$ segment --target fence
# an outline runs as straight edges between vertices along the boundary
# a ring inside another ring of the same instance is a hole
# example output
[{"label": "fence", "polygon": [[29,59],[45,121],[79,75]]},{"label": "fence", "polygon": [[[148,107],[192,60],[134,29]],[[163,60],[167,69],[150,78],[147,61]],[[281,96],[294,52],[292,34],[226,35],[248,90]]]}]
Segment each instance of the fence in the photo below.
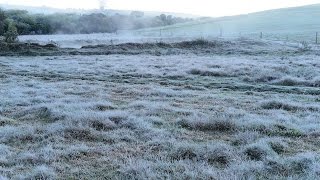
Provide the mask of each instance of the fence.
[{"label": "fence", "polygon": [[235,38],[244,38],[257,39],[277,41],[292,42],[305,42],[315,44],[320,44],[320,33],[310,30],[302,32],[296,32],[288,30],[287,31],[283,30],[281,31],[265,32],[257,31],[259,32],[239,31],[220,28],[216,28],[212,30],[208,29],[197,29],[190,26],[184,27],[186,26],[180,27],[176,27],[172,27],[156,28],[148,30],[138,31],[137,30],[137,34],[144,36],[161,37],[165,38],[174,37],[178,37],[182,38],[184,37],[188,38],[193,37],[200,37],[204,38],[209,37]]},{"label": "fence", "polygon": [[241,32],[235,33],[222,33],[216,34],[212,33],[200,32],[196,34],[195,33],[191,33],[189,34],[188,32],[182,33],[176,33],[173,31],[163,30],[159,30],[159,34],[147,32],[138,34],[147,36],[164,37],[202,37],[204,38],[209,37],[230,38],[247,38],[252,39],[271,40],[275,41],[294,42],[306,42],[314,44],[320,44],[319,33],[317,32],[295,33],[275,33],[261,32],[245,33]]}]

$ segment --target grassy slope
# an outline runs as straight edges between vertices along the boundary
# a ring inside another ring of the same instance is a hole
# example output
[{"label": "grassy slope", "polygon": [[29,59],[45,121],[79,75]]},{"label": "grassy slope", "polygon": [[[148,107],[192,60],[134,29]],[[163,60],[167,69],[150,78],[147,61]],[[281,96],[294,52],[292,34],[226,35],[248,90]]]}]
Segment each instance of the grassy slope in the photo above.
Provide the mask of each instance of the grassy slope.
[{"label": "grassy slope", "polygon": [[[320,17],[320,4],[316,5],[312,5],[294,8],[280,9],[261,12],[244,15],[235,16],[218,18],[190,23],[181,24],[167,27],[163,28],[162,34],[169,34],[174,33],[174,35],[184,34],[193,35],[220,35],[220,29],[222,29],[224,35],[229,35],[250,34],[263,32],[276,34],[289,35],[289,39],[291,35],[299,36],[305,34],[312,34],[313,37],[316,31],[320,31],[320,22],[317,17]],[[159,34],[159,28],[154,28],[140,31],[138,32],[143,33],[151,33],[153,32]]]}]

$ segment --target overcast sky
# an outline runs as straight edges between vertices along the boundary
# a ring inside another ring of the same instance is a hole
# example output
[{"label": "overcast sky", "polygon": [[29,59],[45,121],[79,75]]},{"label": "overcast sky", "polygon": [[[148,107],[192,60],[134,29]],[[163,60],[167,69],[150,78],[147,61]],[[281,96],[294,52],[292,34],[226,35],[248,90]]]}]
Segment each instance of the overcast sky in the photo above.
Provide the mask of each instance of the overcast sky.
[{"label": "overcast sky", "polygon": [[[107,4],[107,8],[114,9],[137,10],[159,11],[184,13],[207,16],[224,16],[241,14],[271,9],[290,7],[312,4],[320,3],[320,0],[106,0]],[[0,4],[26,5],[31,6],[45,6],[59,8],[70,8],[91,9],[98,8],[99,6],[98,0],[0,0]]]}]

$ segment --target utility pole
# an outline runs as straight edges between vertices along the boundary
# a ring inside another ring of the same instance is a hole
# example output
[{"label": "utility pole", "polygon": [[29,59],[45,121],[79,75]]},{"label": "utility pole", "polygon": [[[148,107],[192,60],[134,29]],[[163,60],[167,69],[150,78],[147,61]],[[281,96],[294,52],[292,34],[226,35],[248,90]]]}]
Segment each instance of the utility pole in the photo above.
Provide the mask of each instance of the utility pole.
[{"label": "utility pole", "polygon": [[263,33],[261,31],[260,35],[260,39],[264,38],[263,37]]},{"label": "utility pole", "polygon": [[318,44],[318,32],[316,32],[316,44]]}]

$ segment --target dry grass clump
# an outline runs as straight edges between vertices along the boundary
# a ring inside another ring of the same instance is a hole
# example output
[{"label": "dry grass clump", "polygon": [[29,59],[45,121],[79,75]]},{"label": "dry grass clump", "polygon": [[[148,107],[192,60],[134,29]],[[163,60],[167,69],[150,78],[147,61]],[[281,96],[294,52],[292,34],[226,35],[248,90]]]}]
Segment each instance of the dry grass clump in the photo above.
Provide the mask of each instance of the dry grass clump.
[{"label": "dry grass clump", "polygon": [[304,137],[305,135],[305,133],[299,129],[295,127],[288,126],[279,124],[275,124],[272,128],[272,130],[264,133],[270,136],[275,136],[292,137]]},{"label": "dry grass clump", "polygon": [[224,144],[219,144],[215,145],[212,145],[208,147],[208,153],[207,151],[204,155],[203,153],[204,159],[206,159],[209,164],[215,165],[219,167],[225,167],[231,164],[233,161],[241,159],[240,158],[236,156],[238,155],[234,149],[234,148],[228,145]]},{"label": "dry grass clump", "polygon": [[317,166],[319,166],[319,162],[314,155],[315,154],[309,153],[302,153],[291,157],[287,157],[282,159],[279,158],[267,159],[264,163],[265,168],[267,172],[273,175],[280,177],[294,177],[298,178],[309,177],[313,179],[320,176],[319,171],[316,170]]},{"label": "dry grass clump", "polygon": [[318,77],[314,77],[311,84],[313,87],[320,87],[320,76],[316,76]]},{"label": "dry grass clump", "polygon": [[31,172],[27,173],[24,177],[22,175],[21,179],[29,179],[46,180],[53,180],[57,178],[57,176],[54,170],[51,168],[45,165],[39,165],[41,166],[36,166]]},{"label": "dry grass clump", "polygon": [[64,138],[65,138],[69,140],[89,141],[93,141],[97,140],[97,139],[96,135],[93,134],[90,129],[82,128],[81,127],[77,128],[75,127],[73,128],[69,127],[71,128],[66,128],[64,131]]},{"label": "dry grass clump", "polygon": [[95,120],[97,121],[92,121],[90,125],[93,128],[98,131],[105,131],[115,129],[116,125],[111,121],[101,121]]},{"label": "dry grass clump", "polygon": [[180,144],[175,146],[174,147],[174,148],[170,154],[170,157],[174,160],[196,160],[200,159],[200,156],[199,149],[202,148],[194,144]]},{"label": "dry grass clump", "polygon": [[288,150],[288,146],[287,143],[283,142],[283,140],[279,139],[274,139],[268,142],[269,145],[272,149],[274,151],[278,154],[282,154],[286,152]]},{"label": "dry grass clump", "polygon": [[165,161],[155,158],[155,160],[137,159],[131,159],[126,163],[122,164],[118,172],[117,177],[120,179],[127,179],[131,180],[140,179],[176,179],[174,180],[183,179],[215,179],[220,176],[218,176],[216,169],[199,162],[189,161],[190,160],[172,161]]},{"label": "dry grass clump", "polygon": [[314,77],[313,79],[307,80],[293,77],[287,76],[288,77],[284,77],[278,80],[273,81],[272,83],[276,85],[287,86],[303,86],[316,87],[320,87],[320,81],[319,77]]},{"label": "dry grass clump", "polygon": [[293,86],[306,85],[306,82],[303,81],[297,78],[289,77],[286,77],[282,78],[273,82],[273,84],[277,85],[286,86]]},{"label": "dry grass clump", "polygon": [[269,101],[265,101],[261,103],[261,108],[269,110],[283,110],[291,112],[304,111],[318,111],[320,110],[319,107],[315,106],[305,105],[304,106],[298,105],[291,103],[284,102],[282,101],[273,100]]},{"label": "dry grass clump", "polygon": [[264,109],[270,110],[273,109],[281,109],[287,111],[292,111],[294,112],[299,110],[303,110],[304,109],[298,106],[287,103],[274,100],[270,101],[267,101],[262,103],[261,106]]},{"label": "dry grass clump", "polygon": [[257,133],[259,132],[253,131],[246,131],[244,132],[239,132],[239,133],[234,135],[234,137],[232,141],[232,144],[238,146],[243,145],[250,144],[254,142],[260,137],[261,137],[261,134]]},{"label": "dry grass clump", "polygon": [[90,128],[92,128],[98,131],[107,131],[115,129],[120,127],[122,122],[126,121],[127,120],[127,116],[125,112],[119,111],[100,111],[96,112],[96,111],[89,110],[87,111],[76,114],[72,113],[67,114],[66,118],[67,122],[73,126],[80,126]]},{"label": "dry grass clump", "polygon": [[[8,76],[4,73],[0,73],[0,79],[6,79]],[[0,65],[1,67],[1,63]]]},{"label": "dry grass clump", "polygon": [[237,159],[237,154],[233,147],[229,146],[229,145],[217,143],[217,144],[202,145],[192,144],[182,143],[178,143],[180,144],[175,144],[173,145],[173,149],[169,154],[170,159],[177,160],[177,161],[182,160],[190,160],[194,161],[207,163],[211,165],[213,165],[217,167],[224,167],[228,166],[231,162]]},{"label": "dry grass clump", "polygon": [[21,126],[17,127],[13,126],[8,126],[0,127],[0,142],[8,144],[18,144],[18,145],[37,142],[43,140],[43,133],[38,127],[30,126],[32,125],[28,125],[26,126]]},{"label": "dry grass clump", "polygon": [[50,108],[44,106],[42,107],[36,107],[32,108],[16,113],[15,117],[18,119],[28,121],[40,121],[48,123],[52,123],[59,120],[63,120],[65,118],[58,113],[60,112],[55,112]]},{"label": "dry grass clump", "polygon": [[310,172],[310,169],[311,171],[313,167],[315,162],[315,158],[314,155],[310,154],[299,154],[294,157],[289,158],[289,163],[288,163],[292,173],[301,174]]},{"label": "dry grass clump", "polygon": [[27,152],[23,152],[16,154],[18,155],[12,156],[12,163],[15,164],[20,164],[26,166],[34,166],[49,163],[49,161],[46,161],[45,157],[41,156],[41,153],[34,151],[25,151]]},{"label": "dry grass clump", "polygon": [[237,125],[233,118],[231,116],[215,115],[208,117],[193,115],[195,116],[190,116],[177,122],[177,124],[184,128],[191,129],[191,130],[208,131],[227,132],[233,132],[237,130]]},{"label": "dry grass clump", "polygon": [[288,146],[282,139],[278,138],[263,138],[251,144],[245,146],[243,150],[243,152],[250,160],[261,161],[265,161],[267,158],[272,157],[279,157],[277,156],[283,154],[288,150]]},{"label": "dry grass clump", "polygon": [[[316,169],[318,167],[318,163],[313,155],[303,154],[299,154],[292,157],[286,157],[282,158],[276,157],[264,157],[262,161],[248,161],[242,160],[235,163],[231,162],[226,166],[210,166],[203,161],[196,158],[190,159],[184,159],[167,161],[162,158],[161,159],[153,157],[156,160],[138,159],[130,159],[121,165],[117,175],[123,179],[157,179],[161,178],[178,179],[236,179],[240,178],[247,179],[286,179],[290,178],[297,179],[318,179],[319,175]],[[225,162],[223,160],[219,162]]]},{"label": "dry grass clump", "polygon": [[84,144],[75,144],[77,145],[72,145],[67,148],[62,152],[60,156],[64,158],[64,159],[71,160],[81,159],[83,157],[91,155],[95,153],[96,153],[97,156],[99,154],[92,149],[95,149]]},{"label": "dry grass clump", "polygon": [[216,41],[212,41],[206,40],[202,38],[200,38],[190,41],[186,41],[173,44],[174,47],[183,48],[212,48],[219,47],[223,46],[223,42]]},{"label": "dry grass clump", "polygon": [[189,74],[194,75],[205,76],[220,77],[228,77],[231,76],[221,70],[217,71],[217,70],[215,71],[195,69],[192,69],[186,72]]},{"label": "dry grass clump", "polygon": [[19,123],[15,120],[8,118],[4,117],[0,115],[0,127],[5,126],[18,125]]},{"label": "dry grass clump", "polygon": [[272,158],[274,159],[269,158],[271,159],[267,159],[264,163],[265,168],[267,172],[273,175],[278,176],[286,177],[289,176],[288,168],[285,163],[283,163],[281,159],[276,159]]},{"label": "dry grass clump", "polygon": [[117,108],[115,107],[110,104],[98,104],[96,105],[92,108],[93,110],[102,111],[114,110]]},{"label": "dry grass clump", "polygon": [[267,152],[263,147],[255,146],[250,146],[245,149],[245,154],[252,160],[262,160],[267,157]]},{"label": "dry grass clump", "polygon": [[268,156],[272,156],[276,155],[276,154],[270,146],[269,144],[263,141],[261,141],[245,146],[243,152],[250,160],[261,161],[265,160]]},{"label": "dry grass clump", "polygon": [[[264,119],[254,119],[254,121],[251,120],[246,122],[245,121],[238,124],[241,124],[240,130],[243,131],[249,131],[256,132],[260,134],[260,136],[266,136],[278,137],[276,136],[285,137],[302,137],[306,136],[304,132],[299,128],[295,126],[292,126],[292,124],[278,123],[274,121],[263,118]],[[239,138],[236,138],[235,143],[237,143],[237,139]]]},{"label": "dry grass clump", "polygon": [[[247,161],[243,159],[236,153],[229,154],[230,150],[223,147],[213,147],[213,158],[211,159],[206,157],[211,157],[209,147],[203,146],[184,145],[178,144],[178,146],[169,157],[175,157],[181,155],[180,158],[169,159],[150,157],[142,159],[138,159],[132,158],[122,164],[118,172],[117,176],[126,179],[139,179],[166,178],[179,179],[183,178],[190,179],[216,179],[234,179],[241,178],[258,179],[256,178],[266,179],[270,178],[275,179],[285,179],[289,178],[298,179],[309,177],[311,178],[320,177],[316,170],[318,162],[313,156],[303,155],[297,155],[293,157],[286,157],[282,158],[275,156],[271,156],[267,151],[260,160],[254,159]],[[257,153],[257,157],[261,156],[261,153]],[[185,148],[185,151],[180,150]],[[206,154],[206,156],[201,155]]]},{"label": "dry grass clump", "polygon": [[[260,74],[259,76],[252,78],[254,82],[264,83],[273,81],[278,79],[279,77],[278,75],[266,73],[267,74]],[[248,79],[251,80],[251,78]]]}]

